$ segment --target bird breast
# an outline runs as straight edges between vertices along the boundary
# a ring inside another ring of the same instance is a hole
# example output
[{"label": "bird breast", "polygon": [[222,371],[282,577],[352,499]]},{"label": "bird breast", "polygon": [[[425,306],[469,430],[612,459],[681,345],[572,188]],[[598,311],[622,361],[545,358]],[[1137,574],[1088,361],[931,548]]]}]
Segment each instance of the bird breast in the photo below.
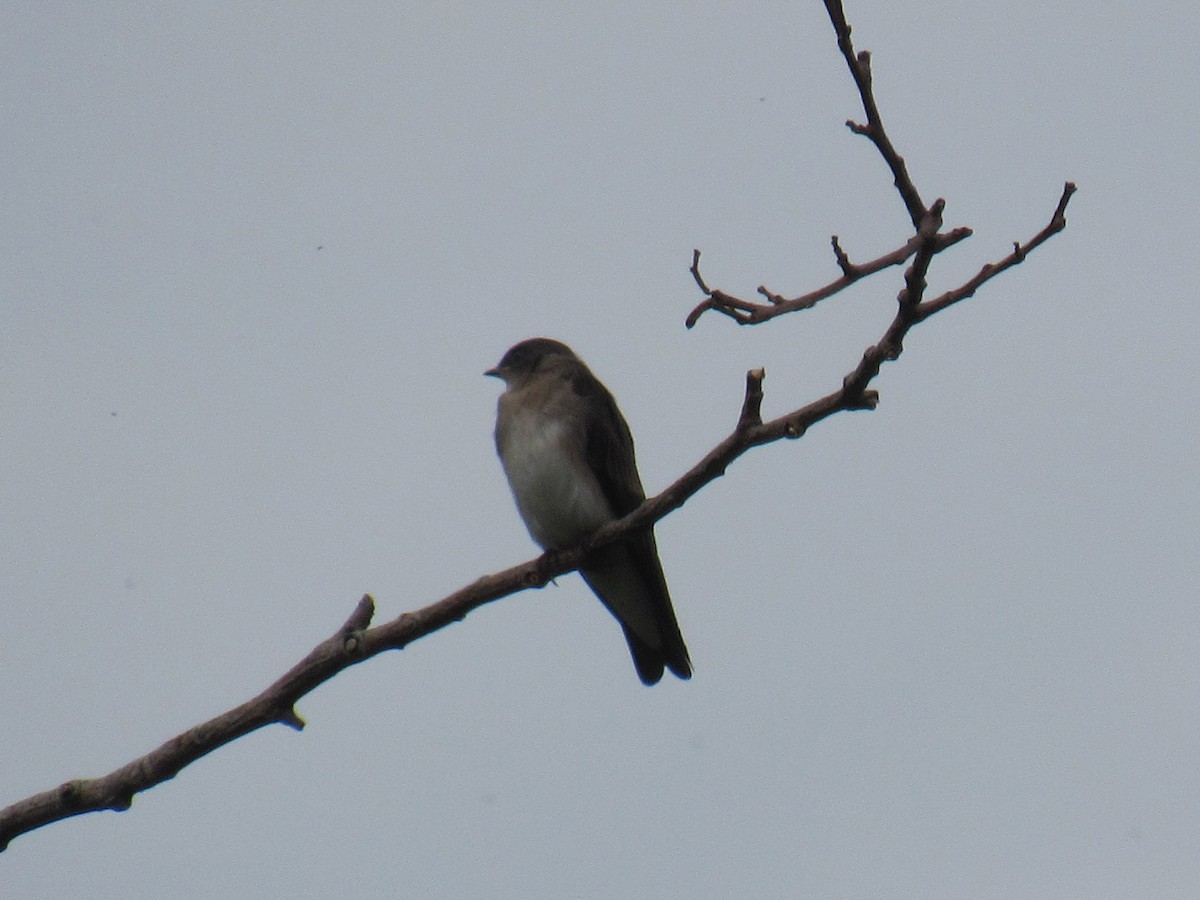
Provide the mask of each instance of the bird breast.
[{"label": "bird breast", "polygon": [[529,411],[513,409],[505,417],[505,427],[498,432],[497,440],[502,452],[502,463],[520,513],[533,539],[546,550],[570,546],[613,518],[610,507],[584,456],[585,440],[578,422],[570,417],[547,416],[545,409]]}]

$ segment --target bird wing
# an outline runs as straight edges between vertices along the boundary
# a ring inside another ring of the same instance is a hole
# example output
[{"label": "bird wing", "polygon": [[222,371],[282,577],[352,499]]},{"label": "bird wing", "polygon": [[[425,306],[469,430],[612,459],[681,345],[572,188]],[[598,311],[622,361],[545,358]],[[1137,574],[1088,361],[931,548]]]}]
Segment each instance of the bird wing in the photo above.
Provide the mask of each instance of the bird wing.
[{"label": "bird wing", "polygon": [[[652,684],[661,678],[664,663],[680,678],[690,678],[691,666],[671,602],[652,529],[647,529],[623,543],[601,549],[595,561],[596,567],[583,567],[581,572],[594,589],[606,578],[604,570],[611,566],[619,572],[623,566],[633,566],[642,585],[641,596],[649,601],[658,632],[658,641],[638,635],[630,622],[621,621],[642,682]],[[572,378],[573,388],[592,403],[585,404],[591,413],[585,423],[587,459],[615,516],[624,517],[645,501],[645,493],[638,474],[631,432],[614,399],[605,387],[582,365]],[[596,591],[604,599],[604,590]]]},{"label": "bird wing", "polygon": [[632,435],[610,392],[581,365],[571,378],[573,389],[586,400],[589,414],[585,423],[587,463],[597,479],[615,517],[623,517],[638,507],[646,498],[637,470]]}]

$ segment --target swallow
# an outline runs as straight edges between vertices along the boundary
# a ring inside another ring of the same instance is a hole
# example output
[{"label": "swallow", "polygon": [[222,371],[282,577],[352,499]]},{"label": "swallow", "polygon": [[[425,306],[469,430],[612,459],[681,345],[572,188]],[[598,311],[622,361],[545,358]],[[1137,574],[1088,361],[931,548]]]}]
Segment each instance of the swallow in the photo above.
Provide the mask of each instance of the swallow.
[{"label": "swallow", "polygon": [[[502,378],[506,387],[498,401],[495,434],[496,449],[520,514],[533,540],[546,551],[573,547],[602,525],[628,515],[646,499],[637,469],[632,434],[611,393],[566,344],[547,338],[535,338],[516,343],[486,375]],[[627,539],[595,550],[579,569],[584,580],[621,625],[640,680],[647,685],[658,683],[667,667],[682,680],[692,677],[691,662],[674,612],[652,529],[647,529]]]}]

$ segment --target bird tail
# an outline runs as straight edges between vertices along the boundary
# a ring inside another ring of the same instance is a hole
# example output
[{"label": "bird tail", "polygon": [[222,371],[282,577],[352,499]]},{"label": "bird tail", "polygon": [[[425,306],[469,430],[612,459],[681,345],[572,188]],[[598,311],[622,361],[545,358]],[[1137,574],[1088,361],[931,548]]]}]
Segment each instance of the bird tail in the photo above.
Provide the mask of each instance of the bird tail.
[{"label": "bird tail", "polygon": [[610,545],[599,550],[580,571],[583,578],[621,624],[640,679],[644,684],[651,685],[661,680],[665,668],[669,668],[680,679],[689,679],[692,673],[691,663],[673,608],[652,538],[643,536],[639,542]]},{"label": "bird tail", "polygon": [[640,680],[647,685],[654,685],[660,681],[666,668],[682,680],[690,679],[692,672],[690,659],[677,625],[674,629],[674,641],[667,634],[663,634],[664,646],[660,648],[652,647],[641,639],[628,627],[622,623],[625,636]]}]

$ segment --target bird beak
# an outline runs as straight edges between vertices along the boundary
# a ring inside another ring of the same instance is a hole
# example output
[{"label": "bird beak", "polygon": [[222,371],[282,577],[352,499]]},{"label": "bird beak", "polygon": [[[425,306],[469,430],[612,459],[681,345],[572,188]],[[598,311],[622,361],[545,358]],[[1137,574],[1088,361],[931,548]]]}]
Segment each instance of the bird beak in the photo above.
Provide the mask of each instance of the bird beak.
[{"label": "bird beak", "polygon": [[498,367],[494,367],[485,371],[483,374],[487,376],[495,377],[503,379],[503,376]]}]

